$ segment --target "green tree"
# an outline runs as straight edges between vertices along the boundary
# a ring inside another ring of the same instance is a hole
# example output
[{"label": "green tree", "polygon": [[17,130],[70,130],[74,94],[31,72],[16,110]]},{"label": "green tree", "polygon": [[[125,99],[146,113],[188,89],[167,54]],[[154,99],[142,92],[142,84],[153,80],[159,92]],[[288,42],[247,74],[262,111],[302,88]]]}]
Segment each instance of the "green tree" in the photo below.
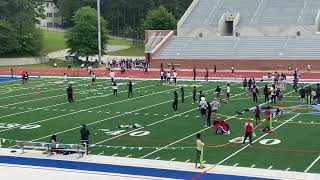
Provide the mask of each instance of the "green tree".
[{"label": "green tree", "polygon": [[0,31],[8,33],[7,35],[1,33],[0,39],[1,43],[2,41],[9,42],[5,46],[6,51],[0,52],[1,54],[8,53],[22,54],[35,55],[40,51],[42,44],[43,37],[41,31],[35,27],[38,22],[39,24],[39,19],[44,17],[44,0],[10,0],[9,2],[6,0],[0,0],[0,21],[1,19]]},{"label": "green tree", "polygon": [[20,46],[17,37],[17,33],[16,29],[14,29],[10,23],[4,20],[0,20],[0,55],[3,54],[9,54],[15,52],[18,48],[19,50]]},{"label": "green tree", "polygon": [[[76,56],[80,56],[85,57],[92,56],[98,54],[98,31],[97,24],[98,26],[97,19],[97,12],[95,9],[88,7],[82,7],[77,11],[72,19],[74,26],[67,31],[66,36],[67,41],[66,42],[68,48],[71,49],[67,52]],[[108,23],[101,17],[101,33],[102,41],[101,45],[103,50],[105,50],[105,45],[108,39],[108,32],[106,28]]]},{"label": "green tree", "polygon": [[142,25],[143,29],[148,30],[167,30],[176,29],[176,24],[177,22],[173,14],[168,11],[164,6],[160,6],[158,9],[150,10],[147,14],[145,20],[144,20]]}]

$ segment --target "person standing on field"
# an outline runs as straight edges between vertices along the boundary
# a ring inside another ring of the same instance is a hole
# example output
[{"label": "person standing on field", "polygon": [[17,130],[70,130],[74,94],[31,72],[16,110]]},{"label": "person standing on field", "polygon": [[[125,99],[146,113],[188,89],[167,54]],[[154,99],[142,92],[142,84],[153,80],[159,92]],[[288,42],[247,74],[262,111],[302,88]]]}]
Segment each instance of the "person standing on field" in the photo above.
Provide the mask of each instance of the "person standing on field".
[{"label": "person standing on field", "polygon": [[243,142],[244,145],[245,143],[247,138],[249,137],[250,147],[252,144],[252,139],[254,128],[254,126],[251,120],[248,120],[245,124],[244,128],[245,130],[245,134]]},{"label": "person standing on field", "polygon": [[71,103],[75,102],[74,101],[74,97],[73,96],[74,92],[71,84],[70,83],[67,89],[67,93],[68,101]]},{"label": "person standing on field", "polygon": [[133,96],[133,85],[131,81],[129,81],[128,86],[128,99],[130,96],[130,94],[132,98]]},{"label": "person standing on field", "polygon": [[197,137],[196,144],[196,157],[195,168],[198,168],[197,163],[200,163],[200,158],[202,150],[205,144],[200,140],[201,136],[201,134],[199,133],[195,136]]},{"label": "person standing on field", "polygon": [[174,91],[174,98],[173,105],[172,106],[175,112],[178,110],[178,95],[176,91]]},{"label": "person standing on field", "polygon": [[181,89],[181,98],[183,104],[184,102],[184,87],[181,87],[180,91]]}]

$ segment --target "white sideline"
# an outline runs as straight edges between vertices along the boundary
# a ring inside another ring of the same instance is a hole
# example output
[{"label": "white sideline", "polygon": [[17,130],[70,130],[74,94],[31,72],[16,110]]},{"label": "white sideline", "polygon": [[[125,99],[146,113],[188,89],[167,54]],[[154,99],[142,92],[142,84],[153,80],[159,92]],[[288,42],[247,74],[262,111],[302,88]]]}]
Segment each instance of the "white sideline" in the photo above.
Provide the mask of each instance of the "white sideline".
[{"label": "white sideline", "polygon": [[[107,156],[91,155],[78,159],[78,155],[71,155],[67,156],[59,155],[48,156],[38,151],[26,150],[26,154],[14,153],[10,153],[10,149],[6,149],[2,148],[4,149],[0,149],[0,155],[7,156],[32,158],[61,160],[77,162],[84,162],[104,164],[120,165],[124,166],[141,167],[173,170],[195,172],[200,173],[204,170],[206,170],[209,168],[203,169],[194,169],[194,163],[184,162],[178,162],[162,160],[136,159],[138,158],[113,157]],[[223,166],[219,165],[215,167],[215,172],[207,172],[210,173],[252,177],[284,179],[297,180],[311,180],[320,179],[320,175],[318,174],[307,173],[287,171],[273,170],[262,169],[256,168],[250,168],[227,166]],[[24,173],[19,174],[15,171],[13,172],[17,175],[15,179],[21,179],[26,177],[18,175],[24,175]],[[1,171],[1,177],[5,177],[7,171]],[[37,171],[27,175],[32,175],[32,177],[38,173]],[[70,171],[75,172],[79,172],[90,173],[87,171]],[[45,172],[48,173],[47,168],[43,167]],[[47,173],[47,177],[46,179],[50,178]],[[32,166],[26,166],[32,169]],[[81,180],[87,180],[85,179],[78,179]],[[105,173],[100,175],[106,175]],[[53,169],[57,170],[56,168]]]},{"label": "white sideline", "polygon": [[310,165],[306,168],[304,172],[308,172],[316,163],[320,158],[320,154]]}]

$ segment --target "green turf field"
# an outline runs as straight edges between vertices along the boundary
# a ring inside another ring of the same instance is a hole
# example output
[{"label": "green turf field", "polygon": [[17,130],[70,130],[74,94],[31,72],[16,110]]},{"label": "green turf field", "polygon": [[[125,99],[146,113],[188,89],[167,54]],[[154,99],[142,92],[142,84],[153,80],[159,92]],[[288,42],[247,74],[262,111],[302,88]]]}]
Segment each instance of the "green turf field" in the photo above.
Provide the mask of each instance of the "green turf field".
[{"label": "green turf field", "polygon": [[[172,108],[173,92],[176,88],[180,97],[180,86],[158,85],[158,81],[134,81],[134,98],[127,98],[127,81],[120,81],[118,97],[114,97],[111,92],[110,82],[105,80],[98,80],[96,89],[91,87],[89,81],[78,79],[72,80],[76,93],[75,97],[76,102],[72,104],[68,103],[65,92],[67,87],[61,80],[53,79],[36,79],[30,81],[28,85],[23,86],[18,82],[6,82],[0,84],[0,138],[16,140],[31,140],[41,142],[47,142],[52,134],[56,134],[61,143],[79,143],[80,134],[79,129],[81,124],[86,123],[91,131],[91,144],[95,145],[90,149],[90,153],[103,155],[187,162],[194,162],[195,156],[195,135],[200,131],[202,135],[202,140],[205,144],[205,163],[246,167],[320,173],[320,161],[313,163],[318,157],[320,153],[319,129],[320,125],[319,114],[317,109],[308,110],[302,106],[295,109],[289,108],[281,118],[273,120],[274,132],[270,134],[264,134],[257,130],[253,147],[242,146],[234,139],[243,136],[243,128],[246,118],[253,118],[253,112],[246,112],[241,115],[235,115],[236,111],[242,111],[255,105],[252,101],[251,95],[243,91],[240,83],[232,83],[232,97],[229,103],[223,104],[219,112],[220,117],[228,120],[231,130],[231,135],[215,135],[213,128],[204,127],[205,122],[201,118],[196,104],[192,104],[192,88],[195,84],[198,90],[204,91],[207,99],[212,100],[214,88],[218,85],[225,87],[226,83],[212,82],[208,83],[198,82],[178,82],[185,87],[185,103],[179,102],[179,110],[175,114]],[[298,106],[299,97],[297,93],[293,92],[291,86],[287,85],[284,103],[280,106],[287,107]],[[130,125],[136,123],[145,127],[137,129],[118,129],[118,125]],[[6,141],[2,146],[9,147],[11,141]],[[262,95],[259,99],[259,103],[263,103]],[[258,84],[261,88],[264,84]]]}]

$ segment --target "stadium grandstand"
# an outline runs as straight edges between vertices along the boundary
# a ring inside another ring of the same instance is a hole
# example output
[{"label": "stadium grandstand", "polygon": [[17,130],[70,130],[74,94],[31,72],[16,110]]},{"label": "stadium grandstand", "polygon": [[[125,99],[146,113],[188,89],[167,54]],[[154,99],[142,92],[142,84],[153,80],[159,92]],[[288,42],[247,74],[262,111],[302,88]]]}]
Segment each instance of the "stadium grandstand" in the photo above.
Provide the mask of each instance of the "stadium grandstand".
[{"label": "stadium grandstand", "polygon": [[[161,63],[166,64],[174,64],[186,68],[198,67],[203,68],[210,66],[217,65],[221,68],[229,68],[234,66],[237,69],[256,69],[265,70],[277,68],[286,68],[290,66],[303,68],[308,64],[317,69],[320,69],[319,57],[320,53],[319,32],[320,34],[320,0],[209,0],[194,0],[177,25],[177,32],[159,31],[146,32],[146,56],[151,62],[151,66],[155,67],[159,67]],[[265,60],[269,60],[267,65]],[[238,63],[234,63],[236,59]]]}]

